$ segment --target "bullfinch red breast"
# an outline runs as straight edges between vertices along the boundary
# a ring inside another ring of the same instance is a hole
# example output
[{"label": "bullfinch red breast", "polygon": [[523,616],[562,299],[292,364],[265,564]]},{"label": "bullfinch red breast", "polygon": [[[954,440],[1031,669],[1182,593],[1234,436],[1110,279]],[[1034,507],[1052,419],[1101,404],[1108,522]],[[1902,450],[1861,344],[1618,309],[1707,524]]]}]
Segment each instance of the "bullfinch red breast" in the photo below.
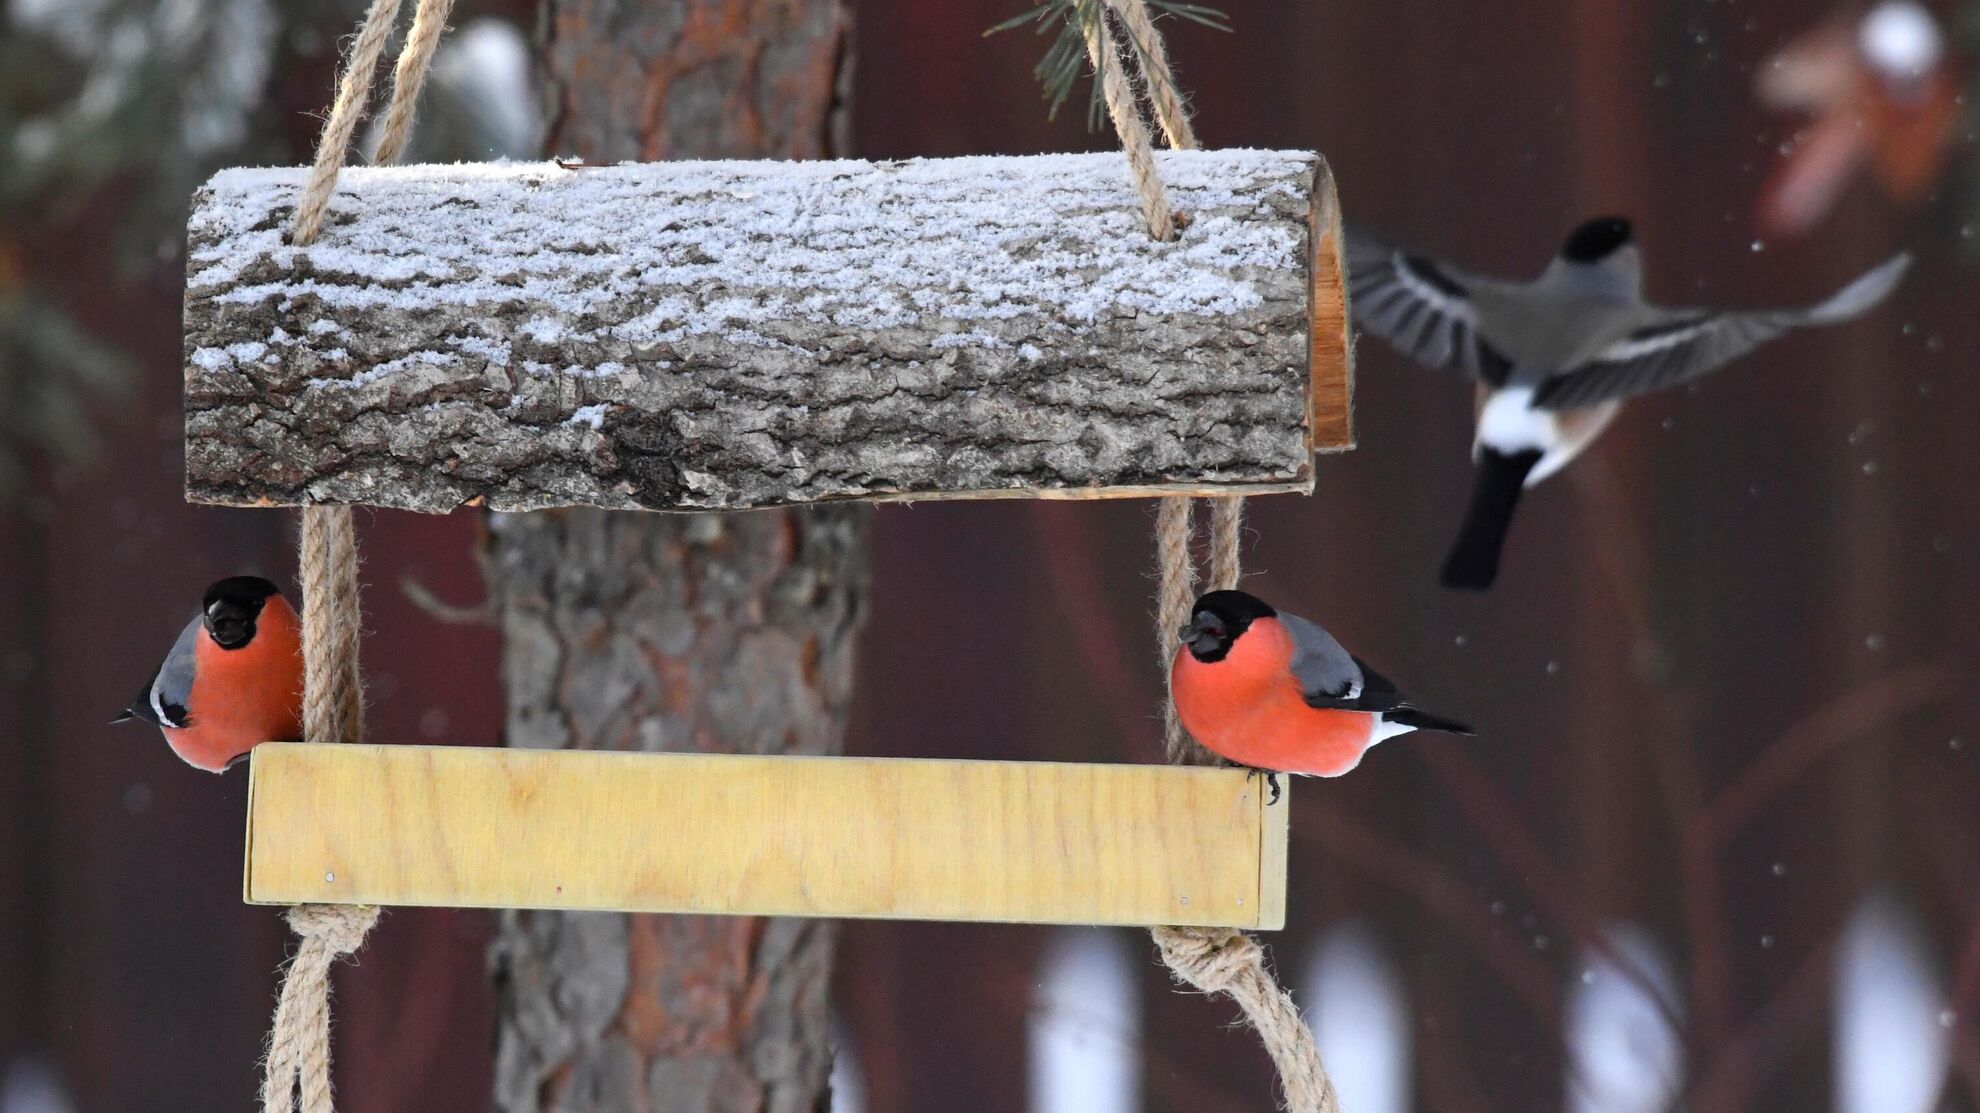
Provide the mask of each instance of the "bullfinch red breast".
[{"label": "bullfinch red breast", "polygon": [[1182,723],[1202,745],[1232,762],[1263,771],[1331,777],[1353,770],[1368,750],[1385,739],[1417,729],[1470,735],[1470,726],[1419,709],[1390,682],[1348,652],[1319,624],[1276,609],[1242,590],[1221,590],[1202,595],[1195,603],[1172,664],[1171,694]]},{"label": "bullfinch red breast", "polygon": [[200,613],[188,623],[149,683],[114,722],[138,719],[158,725],[175,754],[198,769],[219,773],[245,758],[254,746],[267,740],[292,741],[301,739],[302,664],[299,616],[273,583],[259,577],[243,576],[220,580],[207,590]]}]

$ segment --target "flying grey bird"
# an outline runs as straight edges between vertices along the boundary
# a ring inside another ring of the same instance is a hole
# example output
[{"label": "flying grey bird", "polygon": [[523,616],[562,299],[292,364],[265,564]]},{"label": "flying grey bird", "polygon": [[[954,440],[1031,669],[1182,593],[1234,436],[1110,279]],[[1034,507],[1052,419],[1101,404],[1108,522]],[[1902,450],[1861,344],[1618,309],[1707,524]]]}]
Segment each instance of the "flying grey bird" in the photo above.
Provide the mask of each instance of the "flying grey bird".
[{"label": "flying grey bird", "polygon": [[1477,382],[1474,489],[1463,526],[1441,572],[1446,586],[1482,591],[1494,582],[1511,517],[1522,491],[1553,474],[1589,446],[1614,418],[1624,400],[1696,379],[1796,327],[1849,321],[1880,303],[1898,283],[1911,259],[1902,253],[1857,278],[1828,299],[1810,307],[1749,311],[1659,307],[1644,300],[1640,257],[1628,220],[1604,216],[1576,227],[1541,276],[1526,283],[1472,275],[1448,264],[1391,247],[1352,224],[1345,230],[1351,301],[1354,321],[1424,365],[1464,373]]}]

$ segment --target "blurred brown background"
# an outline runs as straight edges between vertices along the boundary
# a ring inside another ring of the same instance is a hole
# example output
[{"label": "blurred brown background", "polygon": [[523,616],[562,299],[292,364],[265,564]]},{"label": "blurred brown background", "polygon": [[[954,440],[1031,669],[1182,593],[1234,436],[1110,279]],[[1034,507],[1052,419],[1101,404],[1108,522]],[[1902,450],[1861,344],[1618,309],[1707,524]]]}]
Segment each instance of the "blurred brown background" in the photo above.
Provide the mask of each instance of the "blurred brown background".
[{"label": "blurred brown background", "polygon": [[[1881,1109],[1980,1107],[1980,806],[1980,588],[1980,346],[1975,273],[1961,264],[1960,155],[1932,195],[1903,207],[1860,180],[1807,237],[1780,241],[1755,231],[1754,203],[1799,123],[1755,103],[1755,70],[1827,11],[1787,0],[1649,2],[1330,0],[1231,7],[1232,34],[1164,21],[1206,145],[1317,147],[1331,159],[1349,215],[1480,271],[1534,272],[1572,223],[1603,210],[1636,216],[1653,294],[1666,302],[1786,303],[1817,298],[1901,246],[1921,259],[1891,304],[1854,326],[1794,335],[1693,388],[1634,404],[1591,455],[1527,499],[1494,594],[1454,596],[1434,581],[1468,488],[1469,389],[1366,341],[1359,348],[1356,452],[1323,460],[1316,494],[1252,501],[1249,588],[1316,619],[1426,700],[1477,722],[1479,739],[1410,738],[1379,750],[1350,778],[1296,786],[1290,923],[1271,940],[1282,976],[1322,1025],[1338,1069],[1385,1080],[1350,1111]],[[305,159],[354,2],[214,3],[224,20],[276,19],[268,62],[228,143],[176,150],[114,133],[68,151],[99,171],[0,183],[0,297],[19,328],[58,312],[125,366],[121,388],[78,387],[80,418],[104,443],[85,459],[14,433],[18,483],[0,498],[0,1111],[249,1109],[286,929],[238,897],[245,776],[205,777],[179,764],[149,729],[103,725],[142,683],[209,579],[247,570],[290,581],[293,515],[186,507],[181,484],[177,233],[186,189],[214,164]],[[1157,761],[1149,503],[985,503],[881,507],[851,753]],[[1079,1108],[1038,1097],[1048,1062],[1088,1079],[1094,1111],[1271,1109],[1269,1062],[1226,1005],[1173,992],[1144,936],[1014,927],[860,923],[845,931],[835,991],[853,1099],[872,1113]],[[868,158],[1109,147],[1074,104],[1049,122],[1030,68],[1044,44],[1026,31],[981,38],[1018,0],[859,0],[854,152]],[[340,983],[337,1078],[349,1110],[485,1108],[492,1018],[481,912],[394,911]],[[362,514],[375,738],[492,744],[502,713],[494,633],[430,618],[399,587],[410,576],[456,604],[476,601],[479,515]],[[88,81],[38,77],[62,4],[11,0],[0,20],[0,143],[61,169],[34,126]],[[0,395],[17,415],[37,411],[43,348],[0,346]],[[462,2],[452,23],[533,26],[532,4]],[[169,82],[175,65],[162,19],[135,46]],[[1641,986],[1668,980],[1662,1010]]]}]

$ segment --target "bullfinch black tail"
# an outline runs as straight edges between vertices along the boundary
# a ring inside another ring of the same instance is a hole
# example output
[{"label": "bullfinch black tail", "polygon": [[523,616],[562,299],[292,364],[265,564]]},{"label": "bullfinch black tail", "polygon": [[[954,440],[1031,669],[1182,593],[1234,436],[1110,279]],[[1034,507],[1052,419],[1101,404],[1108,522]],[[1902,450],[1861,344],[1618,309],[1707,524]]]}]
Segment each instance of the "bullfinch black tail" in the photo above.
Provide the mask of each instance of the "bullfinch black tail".
[{"label": "bullfinch black tail", "polygon": [[1457,589],[1482,591],[1490,587],[1497,577],[1503,545],[1526,478],[1543,456],[1539,449],[1507,454],[1483,447],[1477,463],[1472,498],[1458,537],[1444,564],[1440,579],[1445,586]]},{"label": "bullfinch black tail", "polygon": [[140,720],[157,723],[158,719],[149,702],[150,686],[146,686],[119,715],[109,721],[112,725],[129,721]]},{"label": "bullfinch black tail", "polygon": [[1415,708],[1401,708],[1384,713],[1384,719],[1420,730],[1430,730],[1472,737],[1475,733],[1471,726],[1460,721],[1440,716]]}]

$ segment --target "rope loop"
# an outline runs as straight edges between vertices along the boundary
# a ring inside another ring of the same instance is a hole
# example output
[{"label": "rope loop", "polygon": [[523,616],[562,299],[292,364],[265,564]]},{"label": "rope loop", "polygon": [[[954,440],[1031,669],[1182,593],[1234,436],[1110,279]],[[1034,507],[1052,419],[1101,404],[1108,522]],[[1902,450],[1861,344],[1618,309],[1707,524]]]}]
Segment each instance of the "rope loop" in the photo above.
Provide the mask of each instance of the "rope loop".
[{"label": "rope loop", "polygon": [[287,914],[288,923],[299,937],[319,944],[334,958],[353,953],[361,947],[369,931],[379,919],[380,911],[376,906],[356,905],[327,905],[314,904],[293,906]]},{"label": "rope loop", "polygon": [[1207,994],[1230,993],[1246,973],[1263,968],[1262,950],[1255,940],[1239,931],[1226,928],[1194,928],[1158,927],[1151,932],[1165,962],[1175,976],[1198,991]]}]

